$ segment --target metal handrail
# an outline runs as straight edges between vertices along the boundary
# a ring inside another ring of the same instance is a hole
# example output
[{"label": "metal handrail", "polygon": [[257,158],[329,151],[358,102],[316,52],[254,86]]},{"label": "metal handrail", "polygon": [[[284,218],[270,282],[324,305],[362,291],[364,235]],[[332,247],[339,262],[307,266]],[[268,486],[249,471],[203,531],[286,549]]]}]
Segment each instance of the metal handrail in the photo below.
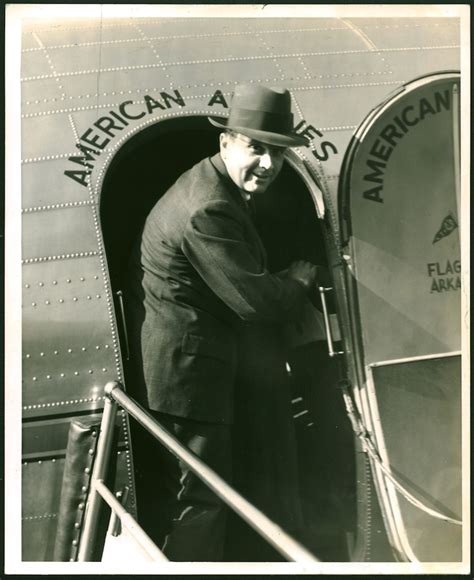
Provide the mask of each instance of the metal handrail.
[{"label": "metal handrail", "polygon": [[[127,395],[118,381],[112,381],[105,386],[106,397],[97,454],[91,481],[91,494],[86,513],[78,557],[79,561],[87,561],[91,558],[94,546],[100,507],[100,497],[104,487],[103,481],[105,477],[112,444],[112,433],[118,404],[170,451],[181,460],[232,509],[248,523],[281,554],[290,561],[301,562],[317,562],[321,561],[306,549],[237,492],[215,472],[184,446],[164,428],[142,407]],[[148,538],[143,530],[136,524],[135,528],[139,528],[139,536],[134,539],[142,546],[143,534]],[[129,528],[133,537],[134,530]],[[121,518],[121,513],[116,514]]]},{"label": "metal handrail", "polygon": [[130,534],[145,552],[154,560],[169,561],[163,553],[154,543],[136,521],[130,513],[126,511],[122,505],[102,480],[96,480],[94,484],[95,491],[99,493],[104,500],[110,507],[120,520],[122,525],[128,530]]},{"label": "metal handrail", "polygon": [[334,351],[332,331],[326,299],[326,293],[332,290],[332,287],[328,287],[318,286],[318,288],[320,295],[323,312],[327,340],[328,348],[328,353],[330,357],[344,354],[344,351]]}]

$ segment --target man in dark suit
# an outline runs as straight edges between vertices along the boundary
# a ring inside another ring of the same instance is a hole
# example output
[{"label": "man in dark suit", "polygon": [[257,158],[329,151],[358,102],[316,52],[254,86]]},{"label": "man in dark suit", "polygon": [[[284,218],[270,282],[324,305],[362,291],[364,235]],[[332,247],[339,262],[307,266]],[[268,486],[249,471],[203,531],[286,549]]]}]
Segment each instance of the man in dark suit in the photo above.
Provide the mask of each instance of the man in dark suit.
[{"label": "man in dark suit", "polygon": [[[232,424],[234,420],[235,384],[239,365],[238,342],[242,329],[256,325],[280,323],[296,318],[308,292],[315,282],[316,267],[304,261],[295,262],[282,274],[272,274],[267,270],[265,251],[252,219],[252,196],[264,192],[277,177],[283,163],[286,148],[306,144],[305,138],[294,134],[290,95],[287,90],[251,85],[236,86],[228,120],[210,119],[213,124],[225,130],[220,134],[220,153],[199,163],[179,178],[155,206],[147,218],[141,239],[132,255],[128,296],[128,319],[135,374],[129,390],[161,423],[225,479],[232,484]],[[156,452],[148,437],[137,432],[132,442],[137,470],[138,519],[171,561],[217,561],[223,558],[226,510],[221,501],[183,465],[162,448]],[[140,502],[141,488],[150,490],[150,480],[154,487],[146,503]]]}]

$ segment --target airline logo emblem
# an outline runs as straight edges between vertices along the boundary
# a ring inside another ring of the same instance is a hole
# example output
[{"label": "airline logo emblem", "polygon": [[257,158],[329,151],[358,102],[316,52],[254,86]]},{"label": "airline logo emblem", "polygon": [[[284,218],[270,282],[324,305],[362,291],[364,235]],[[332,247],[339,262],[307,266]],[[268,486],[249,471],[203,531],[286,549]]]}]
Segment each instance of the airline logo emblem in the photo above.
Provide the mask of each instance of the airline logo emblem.
[{"label": "airline logo emblem", "polygon": [[458,226],[457,221],[451,211],[443,220],[441,225],[434,238],[432,243],[434,244],[443,238],[451,234]]}]

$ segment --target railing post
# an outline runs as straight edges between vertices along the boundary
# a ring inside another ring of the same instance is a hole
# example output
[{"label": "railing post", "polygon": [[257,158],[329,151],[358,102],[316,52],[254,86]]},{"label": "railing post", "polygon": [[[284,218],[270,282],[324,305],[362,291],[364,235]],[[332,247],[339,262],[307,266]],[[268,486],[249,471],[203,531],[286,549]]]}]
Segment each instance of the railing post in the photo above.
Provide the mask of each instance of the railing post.
[{"label": "railing post", "polygon": [[106,476],[113,443],[113,438],[117,408],[117,404],[110,395],[113,390],[118,387],[118,382],[112,381],[105,386],[105,401],[103,414],[100,428],[96,459],[95,459],[91,481],[91,486],[85,514],[83,531],[80,542],[80,546],[78,556],[78,561],[90,561],[96,544],[96,538],[102,499],[96,489],[95,483],[99,480],[104,480]]}]

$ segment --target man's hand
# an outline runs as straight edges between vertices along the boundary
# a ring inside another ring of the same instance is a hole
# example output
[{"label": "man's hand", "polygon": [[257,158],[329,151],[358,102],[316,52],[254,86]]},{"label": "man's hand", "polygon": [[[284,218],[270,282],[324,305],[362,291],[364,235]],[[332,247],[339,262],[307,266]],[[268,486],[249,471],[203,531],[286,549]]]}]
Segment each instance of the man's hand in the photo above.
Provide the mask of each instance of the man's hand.
[{"label": "man's hand", "polygon": [[287,271],[286,276],[300,283],[305,287],[306,291],[309,291],[315,284],[318,267],[308,262],[301,260],[299,260],[292,263],[289,267]]}]

